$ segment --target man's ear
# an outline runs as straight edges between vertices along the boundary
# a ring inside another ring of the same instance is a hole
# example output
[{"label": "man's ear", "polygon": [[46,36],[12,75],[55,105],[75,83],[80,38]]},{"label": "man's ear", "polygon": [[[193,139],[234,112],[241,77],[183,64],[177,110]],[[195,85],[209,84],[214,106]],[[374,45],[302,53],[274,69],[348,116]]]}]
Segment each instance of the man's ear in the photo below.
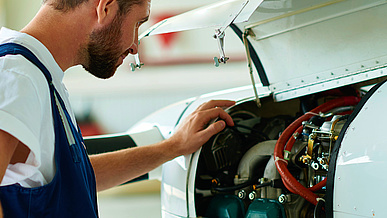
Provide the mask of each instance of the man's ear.
[{"label": "man's ear", "polygon": [[106,22],[110,23],[116,15],[117,14],[119,9],[118,2],[115,0],[98,0],[98,4],[96,10],[99,24],[103,24]]}]

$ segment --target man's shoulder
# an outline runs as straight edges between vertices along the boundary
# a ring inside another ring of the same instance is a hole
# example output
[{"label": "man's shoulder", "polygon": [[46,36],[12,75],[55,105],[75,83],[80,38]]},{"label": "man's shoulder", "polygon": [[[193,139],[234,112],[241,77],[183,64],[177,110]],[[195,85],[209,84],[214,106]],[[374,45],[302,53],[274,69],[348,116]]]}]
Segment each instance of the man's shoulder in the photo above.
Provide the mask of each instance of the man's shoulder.
[{"label": "man's shoulder", "polygon": [[[34,64],[21,55],[6,55],[1,57],[0,58],[0,70],[4,71],[9,71],[17,73],[22,73],[27,70],[34,71],[36,67],[30,67]],[[27,48],[29,50],[31,50],[30,47],[34,47],[34,41],[31,37],[26,34],[3,27],[0,30],[0,44],[4,44],[11,43],[17,44]]]},{"label": "man's shoulder", "polygon": [[[0,28],[0,44],[9,43],[15,43],[23,46],[36,56],[39,61],[47,68],[54,80],[61,81],[63,80],[64,73],[48,49],[44,44],[37,39],[25,33],[20,32],[12,30],[5,28]],[[21,61],[22,65],[16,69],[20,70],[21,69],[24,73],[26,67],[36,72],[40,72],[36,74],[42,75],[41,71],[36,66],[32,67],[30,66],[35,65],[20,55],[15,55],[15,57],[11,57],[7,56],[9,58],[9,65],[3,65],[8,69],[17,67],[12,60]],[[2,66],[0,62],[0,70]],[[16,59],[21,58],[18,60]]]},{"label": "man's shoulder", "polygon": [[[40,98],[48,95],[48,84],[46,79],[40,69],[28,60],[20,55],[9,55],[4,57],[0,57],[0,90],[7,91],[2,89],[7,89],[11,95],[11,93],[19,93],[23,90],[23,93],[30,95],[31,94],[36,96]],[[24,92],[27,88],[30,92]]]},{"label": "man's shoulder", "polygon": [[28,78],[29,79],[33,82],[37,82],[40,83],[43,79],[43,82],[45,82],[45,78],[40,69],[24,57],[21,55],[6,55],[8,56],[0,57],[0,72],[4,72],[2,76],[17,75]]}]

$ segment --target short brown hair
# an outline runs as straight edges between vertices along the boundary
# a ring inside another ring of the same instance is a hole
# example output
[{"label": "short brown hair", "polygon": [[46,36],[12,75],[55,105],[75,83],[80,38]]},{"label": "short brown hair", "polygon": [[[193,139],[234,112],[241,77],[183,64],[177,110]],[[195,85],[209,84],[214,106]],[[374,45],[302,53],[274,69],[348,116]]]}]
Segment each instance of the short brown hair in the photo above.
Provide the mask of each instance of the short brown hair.
[{"label": "short brown hair", "polygon": [[[88,2],[88,0],[43,0],[43,4],[44,3],[50,2],[48,3],[57,10],[65,12],[74,9],[79,6],[83,3]],[[125,14],[130,10],[131,6],[135,5],[136,4],[142,4],[144,0],[117,0],[118,4],[119,4],[120,14]]]}]

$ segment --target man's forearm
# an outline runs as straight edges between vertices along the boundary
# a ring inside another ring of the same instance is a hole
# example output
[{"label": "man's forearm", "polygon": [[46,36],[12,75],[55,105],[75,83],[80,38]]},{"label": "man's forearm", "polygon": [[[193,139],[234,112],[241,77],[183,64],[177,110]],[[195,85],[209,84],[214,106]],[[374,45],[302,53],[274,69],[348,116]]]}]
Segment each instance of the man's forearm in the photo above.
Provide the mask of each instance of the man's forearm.
[{"label": "man's forearm", "polygon": [[172,159],[176,156],[171,150],[173,146],[171,141],[164,141],[153,145],[131,148],[113,152],[89,156],[95,173],[97,185],[97,190],[100,191],[119,185],[144,174],[159,166],[165,162]]},{"label": "man's forearm", "polygon": [[[168,139],[152,145],[132,148],[114,152],[92,156],[90,157],[96,177],[97,185],[97,190],[100,191],[118,185],[142,175],[148,172],[169,160],[181,155],[191,154],[199,149],[209,138],[218,133],[225,128],[226,124],[231,126],[235,125],[230,115],[225,112],[221,107],[229,107],[236,103],[232,101],[222,100],[214,101],[214,100],[203,104],[183,120],[176,132]],[[210,121],[219,118],[221,119],[207,126]]]}]

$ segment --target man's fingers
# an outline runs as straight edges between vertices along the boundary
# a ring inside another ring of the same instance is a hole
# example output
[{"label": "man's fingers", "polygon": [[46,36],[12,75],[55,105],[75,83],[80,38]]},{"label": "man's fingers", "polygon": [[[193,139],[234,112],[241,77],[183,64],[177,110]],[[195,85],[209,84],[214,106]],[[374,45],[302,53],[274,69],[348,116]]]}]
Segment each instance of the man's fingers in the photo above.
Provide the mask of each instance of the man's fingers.
[{"label": "man's fingers", "polygon": [[234,123],[230,115],[227,113],[221,108],[212,108],[204,111],[200,111],[199,113],[202,113],[206,116],[200,116],[204,119],[202,121],[203,125],[205,125],[212,120],[219,118],[223,120],[230,126],[234,126]]},{"label": "man's fingers", "polygon": [[217,107],[229,107],[234,105],[235,103],[235,101],[225,100],[212,100],[205,103],[204,103],[196,109],[200,111],[205,110]]},{"label": "man's fingers", "polygon": [[224,129],[226,125],[224,121],[222,120],[215,122],[210,125],[205,129],[200,132],[201,136],[200,138],[203,139],[204,142],[203,143],[207,141],[214,135],[220,132]]},{"label": "man's fingers", "polygon": [[[177,150],[181,151],[177,153],[186,154],[190,154],[195,151],[206,142],[214,135],[218,133],[224,129],[226,125],[233,126],[235,125],[230,115],[221,108],[225,107],[229,107],[235,104],[235,101],[221,100],[214,100],[203,104],[196,110],[192,113],[181,123],[180,127],[171,138],[173,138],[178,141],[179,148]],[[211,121],[216,119],[220,119],[215,122],[208,125]]]}]

